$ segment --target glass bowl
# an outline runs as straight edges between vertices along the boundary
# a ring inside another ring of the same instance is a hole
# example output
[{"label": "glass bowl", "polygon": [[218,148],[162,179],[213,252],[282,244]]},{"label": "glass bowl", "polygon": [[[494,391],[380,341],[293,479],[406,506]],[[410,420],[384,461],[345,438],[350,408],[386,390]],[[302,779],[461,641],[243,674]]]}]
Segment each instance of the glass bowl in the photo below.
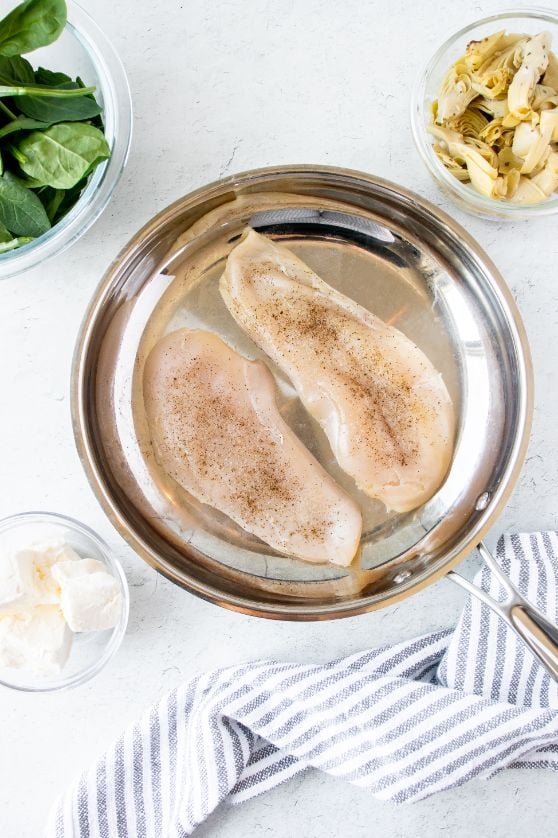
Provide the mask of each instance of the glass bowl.
[{"label": "glass bowl", "polygon": [[49,46],[30,53],[28,57],[34,67],[41,66],[81,77],[87,84],[96,86],[96,96],[102,108],[106,139],[111,149],[111,157],[97,167],[76,204],[53,228],[34,241],[18,249],[0,255],[0,277],[12,276],[28,269],[63,251],[85,233],[107,206],[127,160],[132,135],[132,107],[129,87],[125,71],[115,50],[102,31],[87,13],[75,2],[68,0],[68,23],[58,40]]},{"label": "glass bowl", "polygon": [[411,107],[411,120],[413,136],[421,158],[436,181],[460,207],[475,214],[494,218],[521,219],[551,215],[558,212],[558,194],[538,204],[517,205],[488,198],[475,191],[470,184],[461,182],[451,175],[438,159],[432,147],[433,139],[427,130],[431,120],[431,104],[438,96],[442,80],[450,66],[463,54],[468,43],[472,40],[479,40],[501,29],[511,32],[524,32],[531,35],[547,30],[552,36],[553,52],[558,53],[558,17],[554,10],[534,7],[504,11],[481,19],[461,29],[446,40],[431,59],[420,76],[413,92]]},{"label": "glass bowl", "polygon": [[69,658],[61,672],[54,675],[37,673],[28,670],[0,667],[0,685],[27,692],[46,692],[66,689],[80,685],[91,679],[104,667],[117,651],[125,634],[129,610],[129,595],[127,581],[120,564],[111,554],[108,547],[98,535],[85,525],[67,516],[44,512],[26,512],[0,520],[0,561],[7,552],[28,547],[32,542],[56,539],[65,541],[82,557],[92,558],[104,563],[110,572],[119,583],[122,595],[122,607],[119,621],[113,629],[79,633],[75,633]]}]

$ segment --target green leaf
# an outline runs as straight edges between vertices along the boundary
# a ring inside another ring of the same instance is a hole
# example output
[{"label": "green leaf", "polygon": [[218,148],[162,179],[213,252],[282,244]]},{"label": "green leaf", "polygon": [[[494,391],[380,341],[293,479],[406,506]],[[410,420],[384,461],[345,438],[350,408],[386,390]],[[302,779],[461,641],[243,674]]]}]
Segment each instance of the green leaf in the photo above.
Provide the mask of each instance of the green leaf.
[{"label": "green leaf", "polygon": [[52,224],[67,193],[67,190],[58,189],[54,189],[48,185],[39,189],[36,193],[40,199],[47,213],[49,219]]},{"label": "green leaf", "polygon": [[[61,72],[51,71],[40,66],[34,73],[34,80],[36,84],[57,87],[69,83],[73,84],[71,77],[66,74]],[[85,85],[77,85],[81,87]]]},{"label": "green leaf", "polygon": [[18,237],[12,238],[8,241],[0,242],[0,254],[6,252],[10,251],[25,245],[34,240],[35,237],[31,236],[27,236],[23,237]]},{"label": "green leaf", "polygon": [[16,172],[9,170],[5,174],[13,181],[28,189],[33,189],[44,188],[45,184],[41,181],[26,177],[22,177]]},{"label": "green leaf", "polygon": [[64,29],[67,17],[67,13],[65,0],[26,0],[11,11],[0,23],[0,55],[9,57],[18,56],[50,44],[56,40]]},{"label": "green leaf", "polygon": [[19,140],[13,152],[17,151],[16,158],[25,174],[57,189],[68,189],[74,186],[97,164],[110,156],[110,150],[103,134],[100,130],[90,125],[79,123],[60,123],[42,132],[34,131]]},{"label": "green leaf", "polygon": [[[98,128],[104,132],[105,128],[103,119],[102,114],[102,109],[101,107],[97,116],[91,118],[91,124]],[[83,88],[86,86],[82,79],[78,75],[75,80],[79,87]],[[93,95],[89,93],[89,97],[95,101],[96,101]]]},{"label": "green leaf", "polygon": [[7,242],[12,240],[13,236],[4,225],[0,224],[0,242]]},{"label": "green leaf", "polygon": [[22,162],[23,163],[27,162],[27,157],[19,150],[18,146],[11,143],[9,143],[6,147],[9,152],[21,166]]},{"label": "green leaf", "polygon": [[31,117],[52,123],[66,121],[84,121],[94,119],[100,115],[102,110],[91,93],[83,95],[83,90],[86,86],[79,77],[74,82],[66,73],[54,72],[41,67],[35,72],[35,80],[37,84],[59,89],[82,90],[82,96],[74,99],[63,99],[52,97],[21,97],[17,98],[17,104],[21,111]]},{"label": "green leaf", "polygon": [[30,63],[25,59],[19,56],[7,57],[0,55],[0,84],[7,85],[34,84],[36,80],[34,71]]},{"label": "green leaf", "polygon": [[[20,96],[15,101],[20,110],[29,117],[52,124],[57,122],[82,121],[91,119],[99,115],[102,110],[93,97],[87,96],[65,99],[50,97]],[[72,83],[72,89],[77,89],[76,83]]]},{"label": "green leaf", "polygon": [[16,236],[24,236],[37,237],[49,230],[51,225],[46,212],[39,198],[31,191],[10,178],[7,172],[0,179],[0,222]]},{"label": "green leaf", "polygon": [[88,177],[85,177],[73,187],[71,189],[64,192],[64,197],[56,213],[53,218],[52,223],[54,225],[72,209],[79,199],[88,181]]},{"label": "green leaf", "polygon": [[34,119],[22,116],[10,122],[0,128],[0,138],[21,130],[41,130],[49,127],[53,123],[48,122],[44,122]]}]

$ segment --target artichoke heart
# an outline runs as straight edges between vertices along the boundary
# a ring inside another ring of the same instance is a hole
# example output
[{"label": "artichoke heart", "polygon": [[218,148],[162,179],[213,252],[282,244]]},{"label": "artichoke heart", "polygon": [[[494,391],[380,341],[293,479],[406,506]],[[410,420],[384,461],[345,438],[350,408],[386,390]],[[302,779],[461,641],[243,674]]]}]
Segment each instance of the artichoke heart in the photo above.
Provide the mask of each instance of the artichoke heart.
[{"label": "artichoke heart", "polygon": [[469,138],[464,138],[457,132],[447,128],[440,128],[436,126],[430,126],[430,131],[439,140],[441,145],[455,161],[463,161],[466,165],[469,177],[474,187],[480,192],[490,197],[493,195],[498,175],[498,171],[493,164],[497,157],[490,147],[480,141]]},{"label": "artichoke heart", "polygon": [[479,153],[492,167],[497,168],[498,162],[498,158],[496,152],[485,142],[479,138],[466,137],[463,141],[465,145]]},{"label": "artichoke heart", "polygon": [[508,199],[512,198],[516,193],[521,177],[520,172],[516,169],[511,169],[507,174],[497,177],[494,188],[493,195],[501,198]]},{"label": "artichoke heart", "polygon": [[548,65],[545,73],[542,79],[542,84],[553,88],[554,90],[558,91],[558,60],[552,51],[548,53]]},{"label": "artichoke heart", "polygon": [[552,126],[548,124],[543,133],[538,126],[523,122],[516,129],[512,146],[513,153],[517,156],[523,158],[523,164],[521,168],[521,174],[528,174],[532,172],[548,149],[552,130]]},{"label": "artichoke heart", "polygon": [[521,119],[528,116],[531,110],[531,102],[533,97],[535,86],[547,68],[551,39],[550,33],[543,32],[522,42],[518,49],[521,53],[521,63],[509,87],[508,94],[508,106],[511,114]]},{"label": "artichoke heart", "polygon": [[472,86],[477,94],[489,99],[498,99],[506,90],[512,77],[512,73],[506,68],[499,68],[485,73],[472,82]]},{"label": "artichoke heart", "polygon": [[518,35],[509,35],[505,34],[499,41],[498,48],[493,55],[489,56],[477,70],[478,76],[493,69],[508,68],[513,74],[521,62],[518,58],[518,50],[523,42],[528,39],[528,36],[522,34]]},{"label": "artichoke heart", "polygon": [[504,118],[508,113],[507,99],[494,100],[484,97],[482,97],[474,102],[474,106],[485,113],[495,118]]},{"label": "artichoke heart", "polygon": [[547,197],[551,195],[558,187],[558,152],[551,152],[548,156],[543,169],[537,174],[531,178],[532,183],[542,190]]},{"label": "artichoke heart", "polygon": [[484,114],[476,108],[469,107],[463,114],[459,116],[447,121],[448,126],[464,136],[473,137],[478,137],[488,125],[488,120]]},{"label": "artichoke heart", "polygon": [[504,147],[498,154],[498,168],[501,173],[506,174],[515,169],[519,172],[523,164],[523,159],[515,155],[510,147]]},{"label": "artichoke heart", "polygon": [[489,122],[488,121],[482,131],[478,135],[479,139],[491,146],[499,144],[506,130],[504,127],[502,118],[496,118]]},{"label": "artichoke heart", "polygon": [[558,142],[558,108],[550,110],[545,110],[541,113],[540,120],[540,129],[542,133],[550,132],[550,142]]},{"label": "artichoke heart", "polygon": [[514,37],[510,44],[504,49],[497,52],[481,65],[476,72],[473,81],[473,86],[479,94],[491,99],[498,99],[504,95],[517,69],[517,57],[520,46],[523,42],[519,37]]},{"label": "artichoke heart", "polygon": [[458,73],[455,67],[452,67],[446,75],[442,85],[438,99],[436,120],[439,124],[443,124],[447,120],[457,117],[464,113],[470,103],[477,95],[476,91],[472,88],[470,76],[465,73]]},{"label": "artichoke heart", "polygon": [[536,83],[534,91],[533,100],[531,106],[533,112],[549,109],[558,105],[558,93],[553,87]]},{"label": "artichoke heart", "polygon": [[532,204],[541,202],[547,197],[541,188],[529,178],[521,175],[517,189],[511,199],[512,203],[525,204]]},{"label": "artichoke heart", "polygon": [[[507,115],[503,119],[503,124],[505,128],[515,129],[522,121],[522,119],[514,115],[508,111]],[[529,112],[531,113],[527,116],[533,117],[533,112]]]},{"label": "artichoke heart", "polygon": [[438,158],[453,176],[462,181],[469,181],[469,176],[468,171],[465,165],[464,161],[460,161],[452,157],[442,145],[434,143],[433,148]]},{"label": "artichoke heart", "polygon": [[479,41],[471,41],[467,46],[463,61],[470,69],[473,72],[477,71],[481,65],[497,51],[500,43],[505,35],[505,30],[501,30],[491,35],[486,37]]},{"label": "artichoke heart", "polygon": [[531,179],[535,180],[535,176],[541,172],[545,167],[548,159],[551,153],[552,153],[550,145],[548,145],[543,154],[533,168],[530,174]]},{"label": "artichoke heart", "polygon": [[517,190],[521,177],[520,173],[518,169],[511,169],[508,173],[503,176],[504,183],[506,188],[505,197],[511,199],[515,194]]},{"label": "artichoke heart", "polygon": [[490,164],[477,150],[471,150],[465,158],[469,175],[471,182],[480,193],[488,197],[492,197],[498,194],[498,170],[490,165]]}]

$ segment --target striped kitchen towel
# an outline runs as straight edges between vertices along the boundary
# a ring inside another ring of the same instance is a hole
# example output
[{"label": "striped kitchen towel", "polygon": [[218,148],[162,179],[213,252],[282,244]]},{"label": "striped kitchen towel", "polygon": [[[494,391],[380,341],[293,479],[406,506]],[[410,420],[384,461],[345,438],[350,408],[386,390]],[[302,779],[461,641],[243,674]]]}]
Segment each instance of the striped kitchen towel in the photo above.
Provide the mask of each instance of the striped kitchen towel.
[{"label": "striped kitchen towel", "polygon": [[[189,835],[222,801],[239,802],[262,793],[310,766],[366,789],[379,799],[410,803],[478,777],[488,777],[504,767],[558,768],[558,686],[505,625],[477,600],[467,603],[456,630],[443,630],[392,646],[359,653],[321,666],[273,662],[250,663],[207,673],[170,692],[137,723],[68,791],[54,810],[48,834],[52,838],[175,838]],[[558,623],[558,538],[556,533],[503,536],[495,557],[517,587]],[[501,591],[486,568],[476,581],[496,597]]]}]

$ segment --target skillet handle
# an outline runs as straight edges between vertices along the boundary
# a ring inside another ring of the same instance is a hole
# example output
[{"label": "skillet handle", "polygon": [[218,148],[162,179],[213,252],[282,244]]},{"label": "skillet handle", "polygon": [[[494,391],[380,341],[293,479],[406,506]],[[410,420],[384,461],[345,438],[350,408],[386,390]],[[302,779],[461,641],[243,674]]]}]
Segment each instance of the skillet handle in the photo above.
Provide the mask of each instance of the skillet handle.
[{"label": "skillet handle", "polygon": [[504,573],[484,544],[480,542],[476,549],[504,589],[507,597],[501,602],[495,600],[468,580],[453,571],[447,574],[454,582],[484,603],[503,619],[506,623],[522,640],[554,679],[558,681],[558,627],[549,621],[546,616],[522,596]]}]

